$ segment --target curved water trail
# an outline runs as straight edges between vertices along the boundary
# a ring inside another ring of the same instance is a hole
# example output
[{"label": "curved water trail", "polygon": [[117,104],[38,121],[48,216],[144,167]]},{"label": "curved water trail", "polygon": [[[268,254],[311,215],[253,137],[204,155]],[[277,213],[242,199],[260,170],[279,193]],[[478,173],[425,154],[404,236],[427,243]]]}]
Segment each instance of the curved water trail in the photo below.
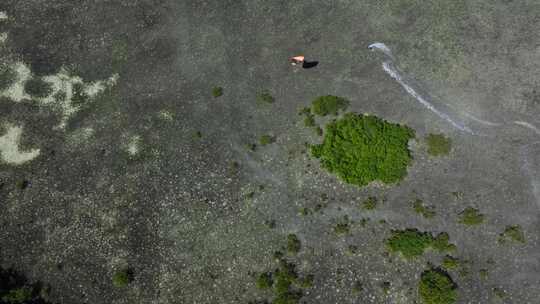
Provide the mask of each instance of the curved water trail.
[{"label": "curved water trail", "polygon": [[[384,71],[404,88],[408,94],[415,98],[418,102],[441,118],[447,121],[454,127],[461,131],[474,135],[480,135],[472,131],[472,129],[465,125],[457,122],[446,113],[438,109],[416,90],[412,86],[409,81],[406,81],[393,62],[394,61],[394,57],[389,47],[383,43],[379,42],[375,42],[367,47],[372,51],[379,50],[387,56],[391,60],[383,62],[382,66]],[[488,121],[478,118],[471,114],[465,111],[461,111],[463,115],[478,123],[492,127],[507,125],[509,124],[504,122],[501,123]],[[513,124],[525,127],[533,131],[538,135],[540,135],[540,129],[528,122],[516,120],[511,122]],[[452,105],[445,105],[447,107],[457,111]]]},{"label": "curved water trail", "polygon": [[[392,61],[385,61],[382,66],[384,71],[388,74],[395,80],[413,97],[420,103],[425,107],[440,117],[448,122],[453,126],[459,130],[470,134],[474,135],[474,133],[470,128],[455,121],[451,119],[449,115],[437,109],[414,89],[405,81],[398,70],[395,66]],[[392,60],[394,59],[390,48],[383,43],[379,42],[375,42],[367,47],[372,50],[380,50],[388,57]]]},{"label": "curved water trail", "polygon": [[[455,121],[447,114],[439,110],[428,101],[411,86],[403,77],[399,71],[395,66],[393,62],[395,60],[390,48],[383,43],[377,42],[367,46],[371,51],[379,50],[391,60],[383,62],[383,70],[406,90],[408,94],[415,98],[418,102],[441,118],[447,121],[454,127],[461,131],[474,135],[481,135],[474,132],[468,127]],[[529,178],[533,196],[536,200],[537,207],[540,207],[540,180],[536,177],[540,176],[540,161],[531,162],[539,153],[531,153],[532,147],[540,144],[540,140],[520,147],[520,157],[523,163],[521,169]],[[472,120],[484,125],[489,126],[491,130],[494,127],[501,127],[513,125],[521,126],[530,129],[538,136],[540,136],[540,129],[528,122],[519,120],[498,122],[494,122],[488,121],[478,118],[471,114],[465,111],[459,111]],[[449,105],[444,105],[455,110],[457,109]]]},{"label": "curved water trail", "polygon": [[468,127],[464,125],[458,123],[451,119],[449,115],[438,110],[422,96],[415,91],[410,85],[405,82],[395,66],[390,62],[383,62],[383,67],[384,71],[388,74],[395,80],[413,97],[425,107],[437,115],[451,124],[451,125],[460,130],[474,135],[474,132]]},{"label": "curved water trail", "polygon": [[394,58],[390,49],[390,48],[383,43],[377,42],[374,43],[369,45],[368,48],[368,49],[373,50],[379,50],[381,51],[386,55],[393,60]]},{"label": "curved water trail", "polygon": [[514,124],[516,124],[527,128],[532,130],[533,131],[538,135],[540,135],[540,129],[539,129],[533,125],[527,122],[521,121],[514,121]]},{"label": "curved water trail", "polygon": [[499,126],[503,125],[502,123],[498,123],[484,120],[477,117],[476,117],[468,112],[464,111],[463,110],[463,114],[467,117],[479,123],[490,126]]}]

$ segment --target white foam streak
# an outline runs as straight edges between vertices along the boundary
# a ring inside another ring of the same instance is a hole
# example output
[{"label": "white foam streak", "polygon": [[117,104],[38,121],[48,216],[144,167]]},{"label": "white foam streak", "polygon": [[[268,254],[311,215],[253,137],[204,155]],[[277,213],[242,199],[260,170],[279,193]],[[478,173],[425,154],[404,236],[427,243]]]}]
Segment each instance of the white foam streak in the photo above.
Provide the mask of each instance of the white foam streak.
[{"label": "white foam streak", "polygon": [[384,54],[393,59],[393,56],[391,51],[389,47],[383,43],[377,42],[374,43],[369,45],[368,48],[368,49],[373,50],[379,50],[383,52]]},{"label": "white foam streak", "polygon": [[426,100],[419,94],[409,85],[404,81],[400,74],[391,62],[383,62],[383,67],[384,71],[388,74],[395,80],[413,97],[425,107],[437,115],[451,124],[451,125],[460,130],[467,133],[474,134],[472,130],[466,126],[459,124],[450,118],[447,114],[442,112],[438,110],[430,103]]},{"label": "white foam streak", "polygon": [[531,124],[527,122],[521,121],[514,121],[515,124],[523,126],[532,130],[538,135],[540,135],[540,130],[538,128]]}]

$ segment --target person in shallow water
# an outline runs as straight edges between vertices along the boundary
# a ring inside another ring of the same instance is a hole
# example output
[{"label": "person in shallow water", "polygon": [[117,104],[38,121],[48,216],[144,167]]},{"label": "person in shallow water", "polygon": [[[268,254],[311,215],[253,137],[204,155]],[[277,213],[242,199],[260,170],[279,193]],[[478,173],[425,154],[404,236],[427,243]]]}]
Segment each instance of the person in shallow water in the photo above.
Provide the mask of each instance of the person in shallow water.
[{"label": "person in shallow water", "polygon": [[293,66],[301,65],[303,67],[301,68],[307,69],[312,68],[318,65],[318,61],[306,61],[304,56],[302,55],[298,55],[300,56],[295,56],[290,58],[289,61]]},{"label": "person in shallow water", "polygon": [[301,55],[297,56],[295,56],[290,58],[289,60],[291,64],[291,65],[295,66],[298,65],[302,65],[305,61],[305,57]]}]

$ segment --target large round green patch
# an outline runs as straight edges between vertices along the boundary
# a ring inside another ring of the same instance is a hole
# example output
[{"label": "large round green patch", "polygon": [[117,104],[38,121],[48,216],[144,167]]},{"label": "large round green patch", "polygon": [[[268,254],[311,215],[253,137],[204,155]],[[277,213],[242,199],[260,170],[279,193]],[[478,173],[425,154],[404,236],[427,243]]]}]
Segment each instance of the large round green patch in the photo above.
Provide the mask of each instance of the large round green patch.
[{"label": "large round green patch", "polygon": [[414,138],[414,131],[406,126],[390,123],[375,116],[360,115],[349,113],[342,118],[327,124],[323,144],[312,146],[312,155],[320,159],[322,166],[348,183],[364,186],[373,181],[377,180],[386,183],[394,183],[404,178],[407,172],[407,167],[411,162],[412,158],[408,146],[409,139]]}]

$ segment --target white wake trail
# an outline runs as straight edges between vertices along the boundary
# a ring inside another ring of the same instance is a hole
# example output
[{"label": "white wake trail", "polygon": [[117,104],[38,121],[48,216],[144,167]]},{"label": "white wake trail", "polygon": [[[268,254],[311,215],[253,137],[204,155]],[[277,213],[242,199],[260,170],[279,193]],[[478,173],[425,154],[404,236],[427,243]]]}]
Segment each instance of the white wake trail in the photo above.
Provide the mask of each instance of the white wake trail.
[{"label": "white wake trail", "polygon": [[390,58],[393,59],[395,59],[394,58],[391,51],[389,47],[383,43],[377,42],[373,43],[368,46],[368,49],[372,50],[376,50],[377,49],[381,51]]},{"label": "white wake trail", "polygon": [[[429,102],[418,93],[408,84],[403,80],[403,78],[397,69],[391,61],[385,61],[382,66],[384,71],[391,77],[395,80],[413,97],[425,107],[437,115],[451,124],[451,125],[460,130],[474,135],[474,133],[471,129],[466,126],[460,124],[451,119],[447,114],[442,112],[437,109]],[[378,42],[371,44],[367,47],[372,50],[380,50],[392,60],[393,60],[393,56],[390,48],[383,43]]]},{"label": "white wake trail", "polygon": [[442,112],[437,109],[430,103],[426,100],[419,94],[409,85],[404,81],[399,73],[396,69],[391,62],[383,62],[383,67],[384,71],[388,74],[395,80],[413,97],[425,107],[437,115],[451,124],[451,125],[460,130],[474,135],[474,133],[471,129],[466,126],[460,124],[451,119],[447,114]]},{"label": "white wake trail", "polygon": [[514,121],[515,124],[523,126],[532,130],[538,135],[540,135],[540,130],[538,128],[531,124],[527,122],[521,121]]}]

